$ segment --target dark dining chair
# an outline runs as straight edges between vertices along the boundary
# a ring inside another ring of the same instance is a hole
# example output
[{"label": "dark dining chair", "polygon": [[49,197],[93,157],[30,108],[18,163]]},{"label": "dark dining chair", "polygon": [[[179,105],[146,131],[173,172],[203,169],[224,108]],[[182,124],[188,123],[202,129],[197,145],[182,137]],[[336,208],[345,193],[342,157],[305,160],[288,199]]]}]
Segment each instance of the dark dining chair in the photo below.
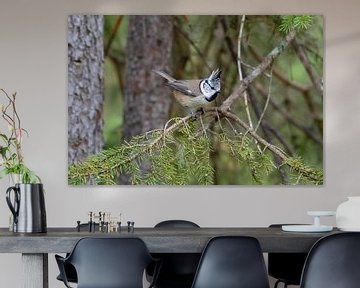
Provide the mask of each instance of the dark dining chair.
[{"label": "dark dining chair", "polygon": [[[67,281],[73,283],[77,283],[77,274],[75,269],[73,265],[67,262],[64,262],[64,274],[66,275]],[[61,274],[57,274],[59,275],[55,278],[58,280],[64,282],[63,278]],[[67,254],[66,256],[67,258],[69,254]]]},{"label": "dark dining chair", "polygon": [[326,236],[317,241],[311,249],[305,264],[301,280],[300,288],[356,288],[360,287],[360,232],[347,232],[345,233],[339,233]]},{"label": "dark dining chair", "polygon": [[208,243],[203,252],[195,277],[192,288],[269,288],[267,273],[261,248],[257,239],[252,237],[244,236],[220,236],[211,239]]},{"label": "dark dining chair", "polygon": [[[161,259],[162,263],[161,269],[154,287],[159,288],[190,288],[192,284],[196,271],[201,255],[200,253],[157,253],[152,255],[158,259]],[[196,223],[186,220],[168,220],[157,223],[154,227],[160,229],[167,228],[175,229],[178,228],[201,228]],[[152,279],[154,267],[151,265],[147,270],[147,279]]]},{"label": "dark dining chair", "polygon": [[[68,282],[75,283],[77,283],[77,274],[75,269],[74,266],[69,263],[65,262],[64,265],[65,274],[67,278]],[[89,229],[89,224],[87,223],[82,223],[80,226],[81,229]],[[63,280],[61,274],[60,274],[55,278],[58,280],[63,282]],[[99,229],[99,224],[97,223],[95,223],[95,229]],[[69,255],[69,253],[67,253],[66,256],[67,258]]]},{"label": "dark dining chair", "polygon": [[[274,285],[274,288],[277,288],[280,283],[283,283],[284,287],[285,288],[289,285],[300,285],[300,281],[302,272],[307,255],[307,253],[268,253],[268,274],[277,280]],[[273,224],[268,227],[273,228],[281,228],[282,225],[288,225],[286,224]]]},{"label": "dark dining chair", "polygon": [[[73,265],[77,274],[77,288],[91,288],[95,287],[108,288],[143,288],[143,275],[147,266],[152,263],[158,262],[154,272],[154,282],[160,266],[159,262],[152,258],[144,242],[138,238],[109,238],[105,237],[97,238],[89,238],[81,238],[75,246],[71,253],[65,258],[55,254],[55,256],[61,276],[66,287],[70,287],[65,270],[65,262]],[[154,287],[152,282],[149,287]]]}]

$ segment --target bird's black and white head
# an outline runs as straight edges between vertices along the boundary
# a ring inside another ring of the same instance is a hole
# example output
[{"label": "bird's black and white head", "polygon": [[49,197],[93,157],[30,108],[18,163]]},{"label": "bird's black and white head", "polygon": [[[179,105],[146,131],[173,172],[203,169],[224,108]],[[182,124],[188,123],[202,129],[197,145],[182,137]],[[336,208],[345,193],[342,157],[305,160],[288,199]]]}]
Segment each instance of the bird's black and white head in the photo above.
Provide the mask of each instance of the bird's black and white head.
[{"label": "bird's black and white head", "polygon": [[221,70],[217,69],[213,71],[212,71],[211,75],[207,78],[203,79],[200,83],[200,88],[201,92],[205,97],[205,99],[209,102],[213,101],[217,97],[220,92],[221,86],[220,80]]}]

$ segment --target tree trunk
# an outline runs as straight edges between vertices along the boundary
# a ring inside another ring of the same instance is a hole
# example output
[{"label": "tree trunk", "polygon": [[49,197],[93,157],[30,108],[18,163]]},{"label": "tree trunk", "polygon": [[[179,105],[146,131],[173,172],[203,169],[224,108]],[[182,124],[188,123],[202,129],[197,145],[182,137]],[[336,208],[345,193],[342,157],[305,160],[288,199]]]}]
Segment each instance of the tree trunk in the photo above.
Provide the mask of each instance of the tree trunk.
[{"label": "tree trunk", "polygon": [[103,64],[104,60],[103,43],[103,32],[104,20],[103,16],[93,15],[73,15],[68,17],[68,164],[72,164],[81,162],[90,155],[96,154],[102,150],[103,146],[103,102],[104,98],[103,87]]},{"label": "tree trunk", "polygon": [[133,136],[153,129],[162,128],[168,119],[169,112],[172,99],[169,94],[169,90],[164,84],[162,79],[152,72],[153,69],[165,70],[171,74],[173,31],[172,16],[130,16],[128,29],[126,73],[125,80],[124,123],[122,133],[123,140],[128,140]]},{"label": "tree trunk", "polygon": [[[130,16],[129,20],[127,44],[124,107],[124,123],[122,131],[122,138],[126,141],[130,139],[134,136],[150,130],[164,127],[165,123],[167,122],[172,99],[168,89],[164,84],[162,79],[152,72],[153,69],[165,70],[171,74],[172,62],[173,24],[171,16]],[[125,173],[119,178],[120,184],[130,184],[130,176]],[[141,170],[143,173],[151,169],[149,161],[141,162]]]}]

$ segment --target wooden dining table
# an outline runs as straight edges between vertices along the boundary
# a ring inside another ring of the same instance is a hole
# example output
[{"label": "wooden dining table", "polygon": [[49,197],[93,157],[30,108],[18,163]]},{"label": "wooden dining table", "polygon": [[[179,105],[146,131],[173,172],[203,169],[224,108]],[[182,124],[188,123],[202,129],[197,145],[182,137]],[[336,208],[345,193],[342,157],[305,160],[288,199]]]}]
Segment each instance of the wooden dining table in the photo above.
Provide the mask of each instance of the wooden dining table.
[{"label": "wooden dining table", "polygon": [[289,252],[296,253],[308,252],[314,243],[323,236],[339,232],[335,228],[332,232],[322,233],[317,233],[283,232],[280,227],[234,227],[212,228],[136,228],[132,231],[128,231],[127,227],[122,228],[121,231],[108,233],[98,231],[90,232],[86,229],[79,231],[75,228],[48,228],[47,233],[29,233],[25,234],[9,232],[7,228],[0,228],[0,253],[22,253],[23,288],[48,288],[48,253],[66,253],[71,251],[77,241],[84,237],[139,237],[145,242],[148,248],[151,253],[201,253],[209,239],[216,236],[227,235],[236,235],[251,236],[257,238],[264,253],[272,252],[287,253]]}]

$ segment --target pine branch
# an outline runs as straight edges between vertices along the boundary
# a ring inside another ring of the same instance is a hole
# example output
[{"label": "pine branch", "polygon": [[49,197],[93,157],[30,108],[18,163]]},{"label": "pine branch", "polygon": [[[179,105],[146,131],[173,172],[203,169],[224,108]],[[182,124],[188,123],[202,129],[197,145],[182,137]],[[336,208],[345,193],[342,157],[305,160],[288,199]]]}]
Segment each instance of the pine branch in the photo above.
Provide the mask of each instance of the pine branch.
[{"label": "pine branch", "polygon": [[287,165],[293,170],[305,177],[318,184],[323,184],[323,174],[322,170],[312,168],[308,167],[298,160],[288,157],[281,149],[274,145],[268,142],[260,136],[243,121],[239,117],[225,109],[220,107],[221,108],[211,108],[206,112],[215,115],[221,115],[233,121],[242,127],[246,132],[248,134],[267,149],[269,150],[278,157],[282,160],[283,164]]},{"label": "pine branch", "polygon": [[[189,122],[194,117],[188,116],[183,118],[171,119],[168,126],[161,130],[154,130],[133,138],[130,142],[115,148],[105,150],[99,154],[91,157],[81,164],[69,166],[69,184],[82,184],[91,182],[97,184],[114,184],[119,174],[125,172],[130,173],[133,184],[191,184],[193,179],[203,184],[211,184],[213,179],[213,171],[209,157],[211,149],[209,138],[205,136],[199,137]],[[254,150],[247,146],[240,145],[236,142],[227,141],[230,148],[239,158],[247,162],[255,180],[260,183],[259,169],[269,171],[271,165],[264,152],[268,150],[281,159],[281,165],[285,165],[303,177],[317,184],[322,184],[322,171],[308,167],[299,160],[288,157],[281,149],[271,144],[261,137],[238,117],[234,114],[226,110],[218,108],[212,108],[205,112],[204,116],[219,117],[231,120],[245,130],[244,134],[239,133],[234,129],[235,137],[242,138],[241,142],[246,141],[248,135],[265,147],[261,152]],[[153,165],[147,175],[142,175],[138,165],[145,159],[149,160]],[[227,138],[224,130],[218,137]],[[174,136],[175,131],[180,132],[180,138]]]},{"label": "pine branch", "polygon": [[[156,130],[151,131],[133,138],[130,142],[115,148],[107,149],[96,155],[90,157],[85,161],[83,163],[69,166],[68,175],[69,184],[87,183],[91,179],[98,178],[103,180],[100,184],[106,183],[107,184],[115,184],[116,176],[124,171],[124,166],[131,170],[130,172],[137,172],[135,167],[130,165],[132,162],[142,157],[147,153],[151,154],[151,150],[165,140],[168,135],[182,127],[194,117],[190,115],[182,118],[177,118],[169,120],[164,129]],[[174,121],[175,123],[167,127],[167,125]]]}]

